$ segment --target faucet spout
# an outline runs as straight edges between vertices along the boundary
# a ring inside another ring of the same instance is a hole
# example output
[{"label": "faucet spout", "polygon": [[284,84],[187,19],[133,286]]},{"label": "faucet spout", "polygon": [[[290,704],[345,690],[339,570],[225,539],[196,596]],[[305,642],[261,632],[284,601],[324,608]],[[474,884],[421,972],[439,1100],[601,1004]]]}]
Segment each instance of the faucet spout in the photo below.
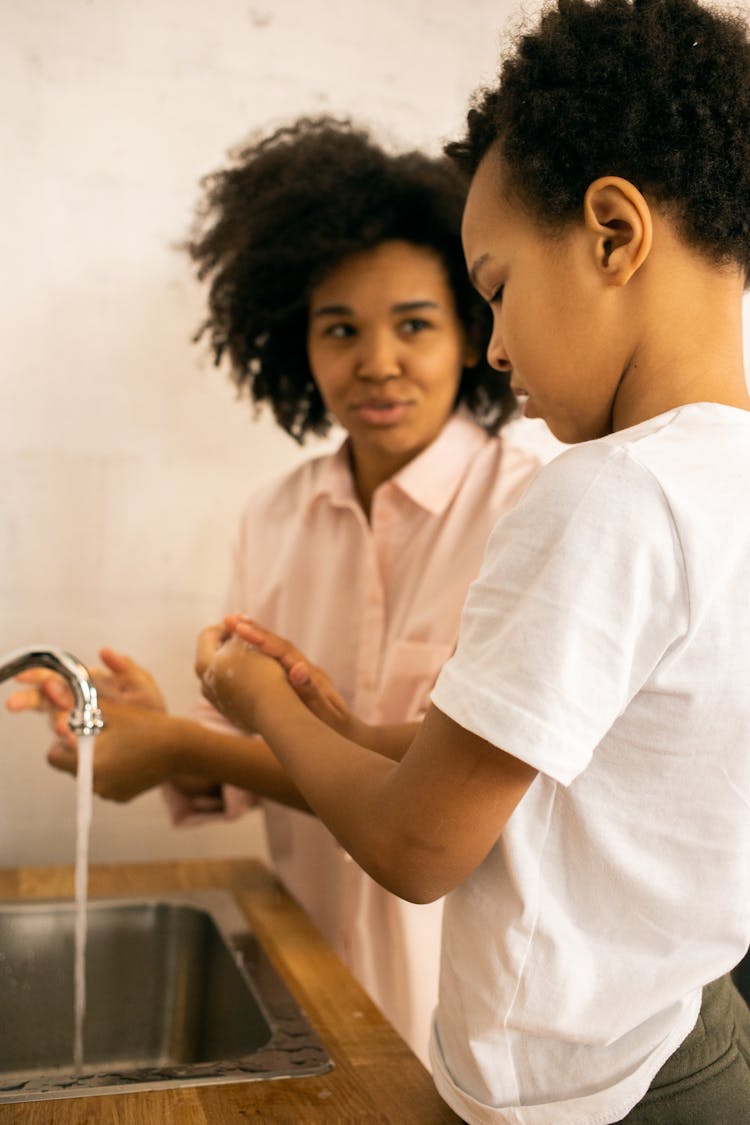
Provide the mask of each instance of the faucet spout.
[{"label": "faucet spout", "polygon": [[98,704],[97,692],[87,668],[74,656],[65,650],[51,646],[32,646],[11,652],[0,663],[0,683],[30,668],[39,667],[56,672],[66,681],[74,697],[74,704],[68,724],[72,732],[79,735],[95,734],[104,727],[104,720]]}]

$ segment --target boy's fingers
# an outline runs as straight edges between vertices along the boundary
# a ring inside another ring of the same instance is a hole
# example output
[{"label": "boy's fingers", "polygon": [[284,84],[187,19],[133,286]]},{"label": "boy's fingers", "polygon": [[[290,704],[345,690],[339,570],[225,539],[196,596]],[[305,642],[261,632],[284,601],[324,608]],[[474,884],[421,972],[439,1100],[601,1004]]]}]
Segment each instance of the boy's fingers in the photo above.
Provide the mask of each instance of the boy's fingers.
[{"label": "boy's fingers", "polygon": [[210,664],[213,657],[225,639],[225,633],[222,626],[209,626],[200,632],[197,639],[194,665],[196,673],[200,679]]},{"label": "boy's fingers", "polygon": [[235,624],[235,632],[241,639],[253,644],[265,654],[279,661],[288,672],[295,663],[306,661],[304,655],[287,640],[258,626],[253,622],[240,619]]},{"label": "boy's fingers", "polygon": [[305,685],[310,681],[310,666],[304,661],[297,661],[288,670],[288,680],[296,689]]}]

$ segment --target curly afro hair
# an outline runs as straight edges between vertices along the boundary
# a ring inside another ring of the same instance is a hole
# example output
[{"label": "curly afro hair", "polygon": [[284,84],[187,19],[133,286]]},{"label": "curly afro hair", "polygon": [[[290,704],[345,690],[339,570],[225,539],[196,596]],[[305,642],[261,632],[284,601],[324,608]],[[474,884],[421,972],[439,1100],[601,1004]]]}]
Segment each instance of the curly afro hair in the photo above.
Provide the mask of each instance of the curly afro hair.
[{"label": "curly afro hair", "polygon": [[560,230],[579,215],[587,186],[600,176],[610,174],[628,179],[670,216],[685,241],[717,265],[738,265],[750,278],[750,48],[747,25],[741,18],[701,6],[696,0],[557,0],[544,13],[536,30],[519,38],[515,52],[503,63],[498,86],[481,92],[468,114],[466,138],[446,146],[446,153],[469,175],[496,140],[500,142],[508,190],[541,224]]},{"label": "curly afro hair", "polygon": [[309,432],[324,434],[332,423],[311,373],[307,355],[308,304],[312,288],[348,256],[377,247],[386,240],[402,240],[434,250],[444,264],[461,322],[483,360],[462,372],[457,398],[489,433],[495,433],[516,408],[508,377],[490,369],[484,357],[490,329],[487,311],[468,281],[460,238],[460,225],[468,178],[446,157],[430,158],[415,151],[391,156],[351,122],[324,117],[302,118],[262,139],[254,138],[230,155],[230,164],[202,180],[203,194],[186,247],[200,280],[210,279],[207,316],[195,338],[208,334],[216,365],[227,355],[234,381],[257,404],[269,402],[278,423],[300,443]]}]

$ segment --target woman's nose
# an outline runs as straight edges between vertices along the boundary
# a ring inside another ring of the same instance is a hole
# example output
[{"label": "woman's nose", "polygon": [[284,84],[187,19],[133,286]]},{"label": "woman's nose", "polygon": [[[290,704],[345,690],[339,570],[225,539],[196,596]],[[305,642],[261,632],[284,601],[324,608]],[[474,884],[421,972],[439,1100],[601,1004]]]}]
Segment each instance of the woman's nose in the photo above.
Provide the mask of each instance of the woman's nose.
[{"label": "woman's nose", "polygon": [[398,343],[389,333],[381,332],[363,336],[357,360],[356,374],[359,378],[377,381],[382,381],[397,377],[401,374],[402,369]]}]

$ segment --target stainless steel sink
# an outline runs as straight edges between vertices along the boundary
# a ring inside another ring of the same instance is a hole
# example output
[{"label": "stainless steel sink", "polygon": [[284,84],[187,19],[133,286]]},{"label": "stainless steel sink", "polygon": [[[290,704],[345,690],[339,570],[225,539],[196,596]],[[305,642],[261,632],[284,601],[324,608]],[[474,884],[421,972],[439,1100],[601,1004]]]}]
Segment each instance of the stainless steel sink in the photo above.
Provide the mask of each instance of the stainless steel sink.
[{"label": "stainless steel sink", "polygon": [[73,978],[75,909],[72,902],[0,903],[0,1103],[120,1092],[126,1090],[319,1074],[331,1068],[330,1058],[297,1004],[266,957],[229,892],[202,891],[123,899],[92,900],[88,909],[87,996],[83,1066],[76,1072],[73,1061]]}]

